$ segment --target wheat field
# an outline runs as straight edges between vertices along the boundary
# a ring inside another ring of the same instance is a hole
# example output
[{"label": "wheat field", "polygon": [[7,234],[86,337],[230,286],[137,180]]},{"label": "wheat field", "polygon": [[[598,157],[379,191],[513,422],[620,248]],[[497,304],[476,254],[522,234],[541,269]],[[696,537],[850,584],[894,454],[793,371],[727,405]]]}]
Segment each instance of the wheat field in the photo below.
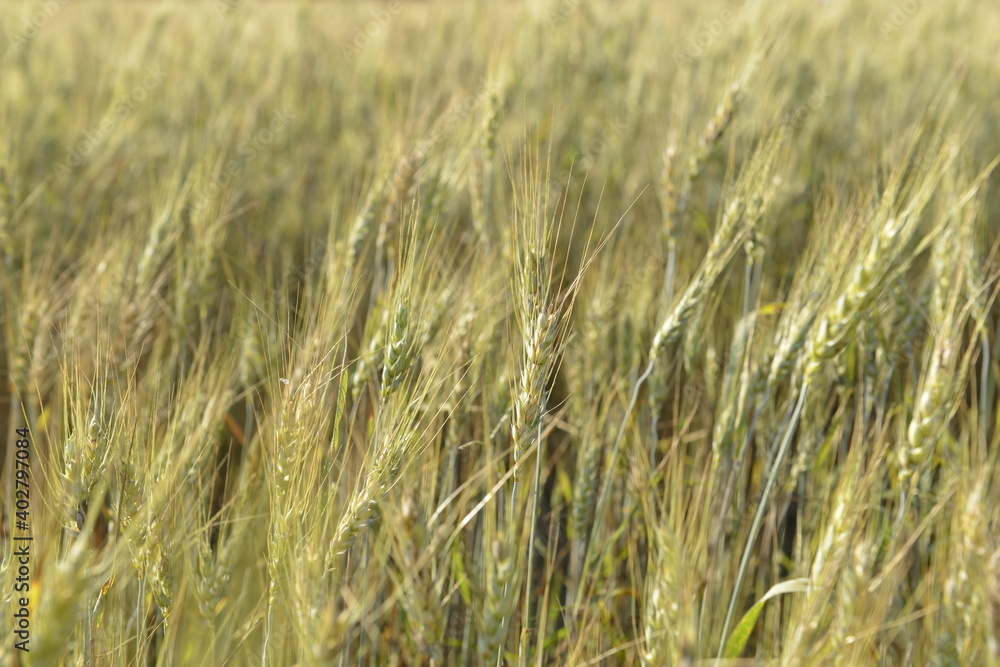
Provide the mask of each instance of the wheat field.
[{"label": "wheat field", "polygon": [[277,1],[34,0],[0,5],[0,441],[4,442],[0,657],[2,665],[333,665],[1000,665],[1000,375],[997,163],[1000,153],[1000,16],[988,1],[755,0]]}]

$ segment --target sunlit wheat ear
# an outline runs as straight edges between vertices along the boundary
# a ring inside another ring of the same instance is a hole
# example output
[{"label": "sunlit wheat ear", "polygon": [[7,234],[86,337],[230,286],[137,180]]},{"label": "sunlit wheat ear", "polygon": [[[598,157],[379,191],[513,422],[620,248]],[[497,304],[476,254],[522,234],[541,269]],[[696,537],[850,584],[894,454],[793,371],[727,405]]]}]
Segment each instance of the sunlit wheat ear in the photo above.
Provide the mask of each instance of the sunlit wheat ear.
[{"label": "sunlit wheat ear", "polygon": [[[342,572],[343,558],[359,538],[379,516],[381,499],[395,484],[405,457],[412,453],[416,444],[413,433],[408,431],[383,434],[385,441],[374,443],[375,451],[375,458],[368,470],[364,475],[362,483],[352,494],[337,524],[327,549],[326,562],[328,570],[332,572]],[[404,424],[402,428],[411,428]]]},{"label": "sunlit wheat ear", "polygon": [[851,557],[851,549],[858,538],[858,528],[865,521],[866,511],[854,505],[874,484],[875,475],[865,479],[865,459],[853,450],[840,467],[840,481],[826,496],[830,508],[825,517],[822,529],[818,531],[818,539],[808,572],[809,586],[796,609],[794,621],[790,623],[783,650],[786,656],[791,656],[790,664],[809,656],[809,651],[818,644],[817,635],[834,620],[830,613],[840,583],[856,587],[858,581],[843,576]]},{"label": "sunlit wheat ear", "polygon": [[331,538],[326,546],[325,564],[328,571],[343,574],[343,558],[359,538],[380,515],[380,502],[399,480],[401,471],[427,443],[431,436],[423,430],[428,426],[420,421],[425,416],[419,405],[409,400],[411,391],[432,391],[425,383],[412,389],[408,382],[397,388],[399,395],[389,394],[379,407],[369,448],[371,459],[335,522]]},{"label": "sunlit wheat ear", "polygon": [[244,546],[254,538],[254,526],[239,519],[259,505],[257,479],[249,466],[242,466],[231,493],[226,496],[230,501],[224,505],[218,516],[212,519],[207,513],[203,525],[202,537],[197,543],[198,570],[200,575],[198,598],[199,608],[212,623],[217,623],[226,607],[230,606],[233,599],[229,594],[229,586],[234,576],[239,574],[238,563]]},{"label": "sunlit wheat ear", "polygon": [[[446,441],[449,446],[449,460],[448,471],[453,470],[457,459],[457,447],[461,442],[471,416],[461,405],[471,387],[472,379],[468,371],[472,355],[471,331],[474,320],[471,312],[466,312],[458,319],[454,336],[456,343],[456,367],[460,370],[453,398],[449,402],[449,416],[446,434]],[[453,482],[449,478],[445,483],[449,485]]]},{"label": "sunlit wheat ear", "polygon": [[944,430],[955,390],[955,381],[959,376],[956,370],[959,352],[956,348],[957,340],[954,333],[944,336],[936,345],[929,361],[929,366],[921,382],[921,388],[907,432],[905,447],[900,448],[898,455],[898,481],[903,488],[928,461],[933,454]]},{"label": "sunlit wheat ear", "polygon": [[[734,188],[734,193],[726,205],[716,232],[702,262],[687,288],[657,329],[650,350],[650,398],[655,415],[664,398],[667,368],[665,358],[673,347],[681,338],[690,321],[703,305],[707,295],[714,286],[748,232],[758,223],[767,210],[775,192],[775,182],[769,173],[783,137],[776,135],[763,143],[740,175]],[[747,194],[755,191],[761,186],[765,188],[762,195],[751,197]]]},{"label": "sunlit wheat ear", "polygon": [[381,392],[382,399],[386,400],[398,387],[409,368],[413,353],[414,343],[412,339],[409,305],[405,296],[397,304],[393,315],[391,332],[388,336],[385,350]]},{"label": "sunlit wheat ear", "polygon": [[36,601],[32,616],[32,637],[29,645],[30,665],[59,665],[69,652],[73,643],[74,629],[79,627],[79,623],[91,601],[99,567],[95,563],[94,553],[86,539],[79,537],[71,542],[67,553],[58,559],[53,556],[38,564],[42,569],[38,578],[33,584],[33,595]]},{"label": "sunlit wheat ear", "polygon": [[821,318],[817,327],[810,338],[805,375],[807,382],[814,377],[823,363],[832,358],[845,346],[849,336],[853,334],[858,318],[884,286],[892,268],[898,263],[900,257],[905,251],[916,223],[914,219],[900,219],[891,216],[871,241],[871,245],[861,262],[857,264],[846,286],[837,299]]},{"label": "sunlit wheat ear", "polygon": [[384,517],[387,527],[391,532],[392,552],[396,567],[390,575],[400,600],[400,605],[405,611],[405,624],[410,640],[421,654],[435,661],[442,660],[444,656],[443,637],[446,630],[448,606],[441,604],[442,579],[433,552],[436,546],[433,537],[426,524],[426,518],[418,505],[418,499],[406,492],[394,510],[387,511]]},{"label": "sunlit wheat ear", "polygon": [[508,629],[508,622],[514,610],[512,591],[514,584],[514,571],[517,564],[515,556],[502,538],[497,538],[491,545],[490,557],[486,562],[486,579],[485,604],[477,642],[480,659],[484,665],[504,664],[501,655]]},{"label": "sunlit wheat ear", "polygon": [[139,578],[145,577],[145,559],[143,526],[140,515],[142,503],[140,484],[132,465],[128,460],[119,462],[117,472],[117,477],[119,493],[119,506],[118,513],[122,533],[132,559],[133,566]]},{"label": "sunlit wheat ear", "polygon": [[551,289],[553,227],[546,209],[547,201],[540,198],[536,184],[526,182],[524,192],[518,194],[523,210],[515,223],[514,246],[511,251],[515,258],[513,281],[516,313],[522,342],[521,369],[513,399],[513,413],[511,417],[511,433],[514,449],[515,480],[520,479],[522,462],[527,451],[537,438],[546,407],[548,387],[556,360],[556,350],[564,317]]},{"label": "sunlit wheat ear", "polygon": [[488,216],[492,213],[493,197],[494,164],[496,149],[502,93],[499,87],[493,86],[489,91],[486,98],[482,124],[480,146],[481,160],[474,160],[470,174],[470,188],[473,206],[473,226],[481,242],[488,248],[491,238],[488,226]]},{"label": "sunlit wheat ear", "polygon": [[186,190],[182,181],[183,175],[178,169],[171,176],[158,204],[158,209],[153,212],[148,236],[136,269],[135,280],[136,293],[142,295],[153,289],[158,273],[173,250],[181,233],[180,211],[185,204]]},{"label": "sunlit wheat ear", "polygon": [[779,332],[776,342],[775,350],[766,369],[767,374],[763,385],[760,389],[765,393],[782,383],[789,377],[799,361],[808,342],[810,332],[815,322],[816,314],[809,304],[802,304],[795,311],[794,319],[789,319],[786,328]]},{"label": "sunlit wheat ear", "polygon": [[292,520],[295,514],[296,493],[300,463],[310,438],[308,421],[315,406],[315,377],[309,372],[298,385],[290,389],[284,398],[271,439],[270,466],[268,471],[270,520],[267,536],[267,569],[269,577],[268,610],[271,615],[287,582],[286,574],[289,563],[289,550],[293,532]]},{"label": "sunlit wheat ear", "polygon": [[[41,312],[42,304],[39,299],[31,299],[22,304],[20,314],[10,317],[11,338],[19,343],[16,347],[20,350],[25,348],[31,349],[41,329],[43,317]],[[14,354],[12,345],[9,352],[10,366],[10,376],[16,390],[20,396],[26,397],[33,394],[31,362],[30,356],[22,353]]]},{"label": "sunlit wheat ear", "polygon": [[691,664],[694,645],[694,622],[686,599],[687,569],[680,552],[677,537],[661,526],[653,526],[652,566],[647,576],[644,609],[644,651],[641,656],[644,665],[681,664]]},{"label": "sunlit wheat ear", "polygon": [[497,142],[497,134],[499,126],[499,114],[503,104],[501,87],[495,85],[489,89],[486,99],[486,104],[483,117],[482,140],[483,157],[486,164],[491,165],[494,160]]},{"label": "sunlit wheat ear", "polygon": [[949,303],[957,280],[964,279],[963,269],[964,265],[956,266],[954,260],[957,255],[966,251],[959,244],[959,222],[953,219],[947,218],[931,252],[931,269],[933,276],[933,284],[930,307],[929,318],[932,323],[943,322],[948,315]]},{"label": "sunlit wheat ear", "polygon": [[379,478],[386,476],[383,472],[376,470],[368,474],[368,479],[362,488],[352,496],[330,544],[328,560],[334,568],[338,566],[340,558],[346,554],[354,544],[359,534],[368,528],[373,518],[377,516],[378,508],[378,500],[377,495],[385,489],[385,485],[379,483]]},{"label": "sunlit wheat ear", "polygon": [[524,353],[522,369],[514,404],[514,411],[512,419],[512,434],[515,450],[515,466],[520,462],[536,437],[544,412],[547,389],[546,384],[549,380],[549,370],[553,364],[558,325],[557,316],[550,308],[548,312],[539,312],[535,322],[527,327],[524,332],[527,336],[524,345]]},{"label": "sunlit wheat ear", "polygon": [[[719,144],[731,122],[739,104],[744,83],[740,80],[733,83],[727,88],[712,117],[709,121],[688,158],[687,167],[679,177],[680,183],[679,196],[672,185],[665,189],[667,209],[674,212],[672,226],[674,232],[683,224],[694,184],[702,174],[706,161]],[[675,163],[675,152],[671,150],[672,145],[668,145],[664,158],[664,182],[669,177],[671,182],[677,180]]]},{"label": "sunlit wheat ear", "polygon": [[906,435],[906,444],[897,451],[897,480],[905,494],[909,483],[927,463],[935,452],[956,404],[956,396],[967,375],[968,364],[967,354],[961,349],[966,321],[970,313],[975,311],[975,299],[965,306],[966,283],[963,264],[956,269],[953,263],[954,256],[959,250],[958,238],[964,231],[959,225],[976,217],[976,207],[970,207],[965,213],[964,221],[946,218],[944,228],[932,253],[931,266],[934,282],[930,302],[930,314],[933,345],[919,384],[919,391]]},{"label": "sunlit wheat ear", "polygon": [[742,81],[736,81],[726,91],[722,99],[717,106],[713,117],[707,125],[698,142],[698,149],[689,166],[689,175],[693,178],[697,176],[704,161],[708,155],[718,144],[731,122],[741,98],[742,88]]},{"label": "sunlit wheat ear", "polygon": [[721,218],[706,255],[688,287],[656,331],[649,356],[656,362],[680,337],[682,330],[717,279],[721,274],[750,229],[757,225],[773,200],[776,188],[771,169],[783,140],[780,134],[763,141],[751,159],[741,172],[733,189],[733,193],[725,205]]},{"label": "sunlit wheat ear", "polygon": [[867,592],[866,588],[871,576],[871,569],[876,551],[867,537],[861,536],[849,550],[848,556],[841,572],[836,591],[838,602],[836,619],[833,634],[833,642],[838,654],[837,661],[840,665],[848,665],[857,657],[851,654],[852,645],[858,641],[855,633],[862,632],[862,612],[865,608]]},{"label": "sunlit wheat ear", "polygon": [[225,219],[220,215],[211,218],[204,212],[195,212],[191,224],[191,234],[195,237],[192,241],[179,247],[180,266],[178,279],[179,285],[175,291],[175,301],[178,320],[174,327],[178,329],[179,341],[189,336],[203,323],[207,323],[212,303],[215,287],[218,248],[224,245],[228,227],[220,222]]},{"label": "sunlit wheat ear", "polygon": [[694,315],[704,299],[707,292],[721,273],[731,252],[727,247],[735,238],[738,217],[741,213],[741,200],[735,197],[726,208],[720,227],[720,232],[713,241],[701,267],[680,299],[660,326],[655,334],[650,354],[655,364],[666,351],[680,339],[684,328]]},{"label": "sunlit wheat ear", "polygon": [[472,212],[472,223],[474,231],[482,242],[486,242],[487,236],[485,219],[486,215],[486,207],[484,191],[484,167],[478,160],[473,160],[470,166],[468,186],[471,198]]},{"label": "sunlit wheat ear", "polygon": [[147,544],[148,582],[154,599],[164,618],[165,623],[169,622],[173,608],[175,588],[173,566],[172,551],[160,534],[158,522],[154,521],[150,524],[149,536]]},{"label": "sunlit wheat ear", "polygon": [[[352,264],[357,263],[361,257],[361,253],[369,239],[377,213],[376,201],[381,195],[381,190],[374,186],[369,189],[364,201],[356,215],[350,231],[347,243],[348,258]],[[339,280],[341,276],[330,276],[330,280]]]},{"label": "sunlit wheat ear", "polygon": [[396,167],[388,192],[388,196],[379,228],[376,246],[379,260],[388,263],[392,262],[396,256],[399,245],[399,231],[408,195],[415,182],[417,172],[427,159],[425,148],[421,147],[401,157]]},{"label": "sunlit wheat ear", "polygon": [[751,390],[752,371],[747,361],[748,348],[757,322],[756,313],[752,313],[737,323],[731,342],[728,361],[724,370],[719,389],[719,411],[713,427],[712,446],[714,457],[719,460],[735,455],[733,438],[743,411],[742,407],[746,392]]},{"label": "sunlit wheat ear", "polygon": [[997,658],[996,640],[992,635],[995,631],[995,612],[990,605],[995,603],[989,599],[989,585],[996,586],[996,580],[990,581],[991,569],[995,578],[997,555],[991,552],[991,543],[983,498],[985,483],[978,478],[970,490],[961,495],[957,510],[956,536],[953,543],[948,576],[945,586],[945,607],[955,629],[955,648],[963,664],[975,664]]},{"label": "sunlit wheat ear", "polygon": [[381,299],[376,304],[373,312],[369,314],[366,330],[367,343],[355,363],[354,370],[350,378],[350,390],[351,402],[355,403],[369,381],[376,377],[376,373],[383,363],[385,351],[385,339],[389,313]]},{"label": "sunlit wheat ear", "polygon": [[193,540],[194,561],[192,565],[194,574],[194,591],[200,612],[213,628],[219,614],[225,602],[225,594],[232,572],[232,551],[228,540],[224,541],[221,545],[214,549],[210,541],[211,526],[206,522]]},{"label": "sunlit wheat ear", "polygon": [[693,376],[700,366],[707,342],[704,327],[708,318],[708,304],[702,301],[696,308],[690,320],[690,326],[686,326],[681,347],[681,356],[683,369],[689,376]]},{"label": "sunlit wheat ear", "polygon": [[569,532],[571,538],[581,543],[585,540],[590,524],[590,516],[592,512],[597,490],[598,476],[598,470],[600,459],[599,434],[593,431],[594,427],[588,424],[585,428],[589,431],[583,436],[577,456],[576,472],[570,516]]},{"label": "sunlit wheat ear", "polygon": [[[958,149],[954,139],[940,147],[932,147],[935,151],[927,169],[917,173],[912,182],[902,182],[902,170],[890,183],[877,209],[870,212],[868,220],[873,232],[869,241],[869,246],[861,261],[857,263],[839,297],[820,320],[817,329],[811,337],[805,374],[807,384],[819,369],[820,365],[840,352],[854,332],[859,318],[901,270],[911,263],[914,242],[923,212],[929,202],[942,175],[954,161]],[[904,186],[908,200],[900,204],[900,191]]]}]

